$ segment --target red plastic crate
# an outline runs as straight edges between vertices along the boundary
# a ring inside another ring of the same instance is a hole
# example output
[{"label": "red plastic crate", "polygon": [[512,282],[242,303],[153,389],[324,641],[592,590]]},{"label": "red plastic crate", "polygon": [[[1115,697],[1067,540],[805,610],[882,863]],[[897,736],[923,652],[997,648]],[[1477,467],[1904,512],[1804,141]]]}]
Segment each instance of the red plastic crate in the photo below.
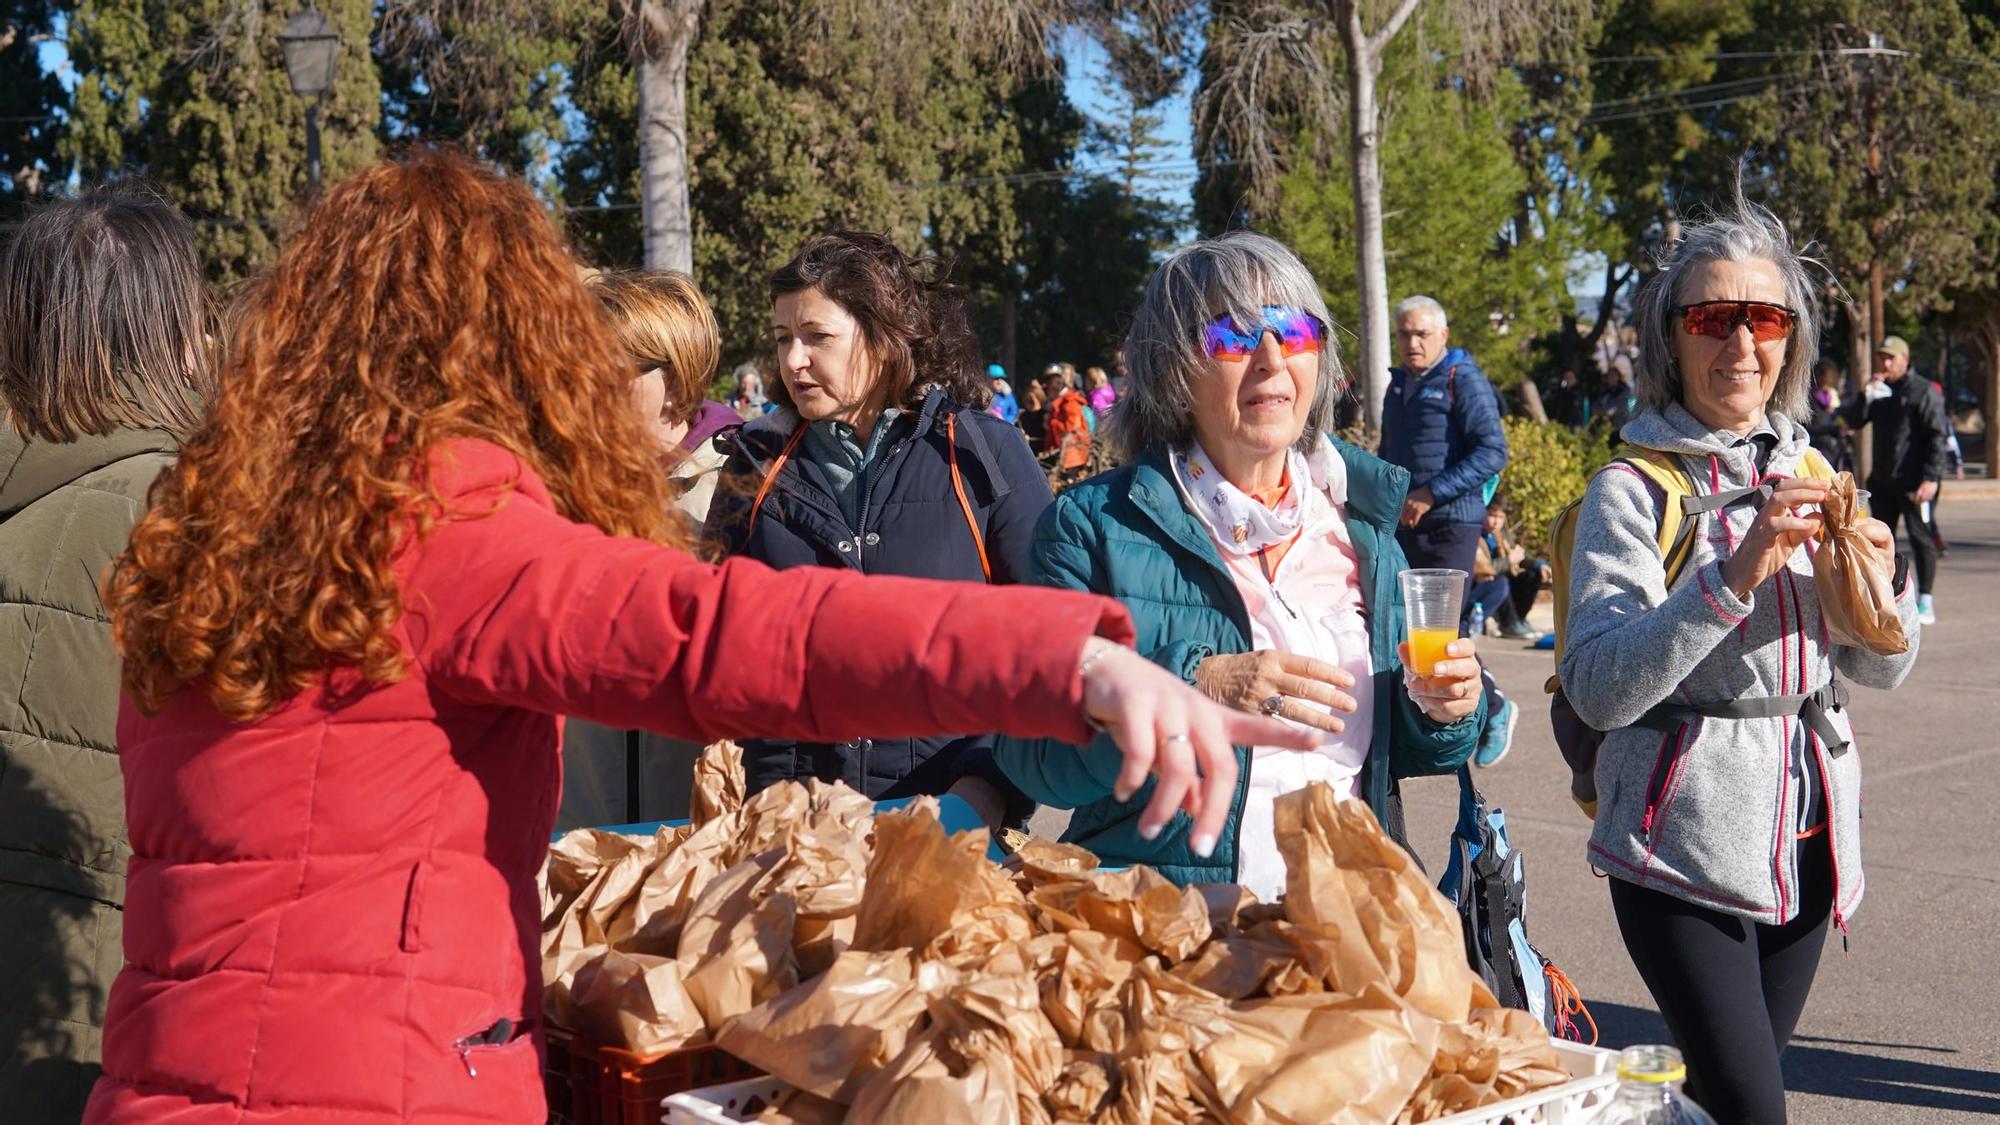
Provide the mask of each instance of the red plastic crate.
[{"label": "red plastic crate", "polygon": [[661,1101],[667,1096],[705,1086],[759,1076],[761,1071],[709,1043],[649,1057],[599,1043],[551,1026],[546,1029],[547,1059],[544,1076],[551,1125],[658,1125],[662,1118]]}]

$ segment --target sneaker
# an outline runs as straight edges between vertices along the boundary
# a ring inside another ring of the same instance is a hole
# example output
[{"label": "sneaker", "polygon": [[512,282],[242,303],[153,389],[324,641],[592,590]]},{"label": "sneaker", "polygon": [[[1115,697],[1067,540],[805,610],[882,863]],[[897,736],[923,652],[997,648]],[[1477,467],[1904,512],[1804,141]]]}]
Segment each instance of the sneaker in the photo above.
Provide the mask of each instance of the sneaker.
[{"label": "sneaker", "polygon": [[1529,641],[1537,639],[1541,634],[1527,623],[1517,620],[1501,630],[1502,639]]},{"label": "sneaker", "polygon": [[1492,714],[1486,727],[1481,733],[1480,740],[1474,758],[1475,764],[1482,768],[1492,767],[1504,758],[1510,750],[1519,709],[1510,699],[1503,703],[1498,711]]},{"label": "sneaker", "polygon": [[1937,619],[1935,613],[1931,595],[1919,595],[1917,602],[1918,614],[1918,621],[1920,625],[1934,625]]}]

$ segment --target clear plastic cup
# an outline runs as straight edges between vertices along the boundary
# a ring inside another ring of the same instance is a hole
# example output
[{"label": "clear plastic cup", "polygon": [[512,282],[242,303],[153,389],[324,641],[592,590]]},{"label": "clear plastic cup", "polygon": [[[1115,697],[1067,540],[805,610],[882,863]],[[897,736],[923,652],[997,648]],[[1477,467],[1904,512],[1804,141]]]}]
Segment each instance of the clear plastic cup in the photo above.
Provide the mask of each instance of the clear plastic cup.
[{"label": "clear plastic cup", "polygon": [[1869,490],[1857,488],[1854,491],[1854,519],[1866,519],[1871,517],[1871,494]]},{"label": "clear plastic cup", "polygon": [[1424,676],[1433,675],[1437,663],[1448,658],[1446,647],[1459,636],[1461,613],[1468,575],[1458,569],[1408,569],[1399,574],[1403,589],[1406,638],[1410,647],[1411,671]]}]

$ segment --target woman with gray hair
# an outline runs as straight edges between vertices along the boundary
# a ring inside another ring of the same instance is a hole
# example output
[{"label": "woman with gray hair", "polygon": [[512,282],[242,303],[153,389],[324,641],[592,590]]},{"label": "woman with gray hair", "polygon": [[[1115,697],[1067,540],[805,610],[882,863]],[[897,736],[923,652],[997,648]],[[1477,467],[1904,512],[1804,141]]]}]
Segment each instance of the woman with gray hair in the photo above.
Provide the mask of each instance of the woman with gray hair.
[{"label": "woman with gray hair", "polygon": [[1280,717],[1318,734],[1318,746],[1305,753],[1269,746],[1236,747],[1243,783],[1222,835],[1193,837],[1186,817],[1177,817],[1164,834],[1140,830],[1137,807],[1113,792],[1119,754],[1108,736],[1082,751],[1050,742],[1002,741],[995,758],[1014,783],[1043,804],[1077,809],[1065,838],[1115,863],[1148,863],[1178,882],[1240,882],[1270,902],[1286,885],[1271,812],[1275,797],[1319,780],[1367,801],[1393,833],[1401,834],[1395,779],[1457,770],[1475,746],[1484,699],[1472,640],[1459,639],[1427,675],[1406,674],[1400,652],[1402,552],[1394,539],[1409,474],[1330,436],[1330,419],[1344,382],[1317,282],[1289,250],[1265,236],[1238,232],[1185,247],[1164,261],[1149,283],[1124,349],[1129,389],[1108,421],[1108,436],[1129,464],[1066,490],[1040,520],[1032,541],[1027,581],[1119,597],[1134,616],[1140,651],[1228,706]]},{"label": "woman with gray hair", "polygon": [[[1808,264],[1774,216],[1739,201],[1725,216],[1690,226],[1637,298],[1639,415],[1622,429],[1623,440],[1691,493],[1672,497],[1693,524],[1691,554],[1670,575],[1658,541],[1668,492],[1628,459],[1615,462],[1594,478],[1578,515],[1560,681],[1580,720],[1605,735],[1594,766],[1598,803],[1588,859],[1605,876],[1625,944],[1689,1064],[1689,1093],[1722,1122],[1762,1123],[1786,1120],[1780,1056],[1806,1001],[1829,921],[1844,931],[1862,896],[1859,760],[1835,676],[1883,689],[1897,687],[1915,662],[1916,646],[1893,658],[1829,643],[1810,559],[1831,472],[1811,449],[1803,419],[1817,339]],[[1908,635],[1917,636],[1914,602],[1900,573],[1897,604]],[[1861,532],[1889,565],[1889,528],[1870,519]]]}]

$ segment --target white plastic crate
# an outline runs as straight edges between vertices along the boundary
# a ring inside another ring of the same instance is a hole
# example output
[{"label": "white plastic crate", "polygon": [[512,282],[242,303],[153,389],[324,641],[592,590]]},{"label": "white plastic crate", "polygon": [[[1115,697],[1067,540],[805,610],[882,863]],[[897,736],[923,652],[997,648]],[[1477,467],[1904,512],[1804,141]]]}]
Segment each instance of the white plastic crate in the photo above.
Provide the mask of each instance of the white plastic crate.
[{"label": "white plastic crate", "polygon": [[[1433,1125],[1587,1125],[1615,1094],[1617,1052],[1558,1040],[1553,1044],[1560,1061],[1572,1076],[1572,1081],[1515,1099],[1437,1120]],[[754,1120],[759,1111],[789,1090],[788,1084],[775,1078],[763,1077],[703,1088],[667,1097],[663,1102],[665,1125],[735,1125]]]}]

